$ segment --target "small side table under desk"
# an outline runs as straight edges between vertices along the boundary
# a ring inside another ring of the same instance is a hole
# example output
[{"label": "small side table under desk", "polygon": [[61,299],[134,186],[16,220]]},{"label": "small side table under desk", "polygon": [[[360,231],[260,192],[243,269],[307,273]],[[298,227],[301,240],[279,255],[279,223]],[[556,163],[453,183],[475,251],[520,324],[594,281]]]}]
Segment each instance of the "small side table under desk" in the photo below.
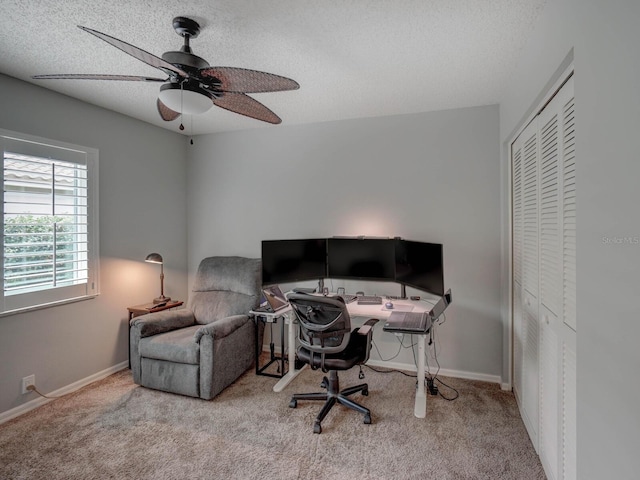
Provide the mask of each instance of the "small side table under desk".
[{"label": "small side table under desk", "polygon": [[[295,378],[306,365],[303,365],[301,369],[296,369],[296,329],[291,324],[296,321],[293,318],[291,306],[285,308],[276,312],[267,312],[257,309],[248,313],[254,317],[256,324],[256,374],[274,377],[280,379],[273,387],[273,392],[280,392]],[[281,344],[280,355],[276,357],[272,346],[270,359],[268,363],[261,367],[258,361],[262,345],[259,344],[258,327],[258,321],[263,321],[266,323],[280,323],[280,340]],[[284,327],[286,323],[288,326],[288,343],[289,347],[288,358],[288,368],[286,374],[284,368],[285,361],[284,350]],[[264,370],[275,362],[280,362],[280,375],[265,373]]]}]

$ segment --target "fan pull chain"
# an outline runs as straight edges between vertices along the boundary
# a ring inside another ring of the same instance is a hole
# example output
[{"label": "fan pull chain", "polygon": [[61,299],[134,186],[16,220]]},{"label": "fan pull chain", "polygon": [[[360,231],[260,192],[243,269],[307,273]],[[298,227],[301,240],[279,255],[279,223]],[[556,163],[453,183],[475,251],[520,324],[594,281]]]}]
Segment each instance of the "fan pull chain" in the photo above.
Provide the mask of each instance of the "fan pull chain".
[{"label": "fan pull chain", "polygon": [[184,82],[181,82],[180,84],[181,96],[180,94],[181,100],[181,105],[180,109],[181,121],[179,128],[183,132],[185,128],[182,122],[183,112],[183,86]]}]

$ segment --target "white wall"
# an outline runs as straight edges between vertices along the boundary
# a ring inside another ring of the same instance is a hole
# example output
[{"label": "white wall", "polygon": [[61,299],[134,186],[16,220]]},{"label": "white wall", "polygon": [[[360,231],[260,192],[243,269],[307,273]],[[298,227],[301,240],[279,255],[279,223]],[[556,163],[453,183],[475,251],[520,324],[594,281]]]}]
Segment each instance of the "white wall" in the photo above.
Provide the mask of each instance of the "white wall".
[{"label": "white wall", "polygon": [[147,302],[159,294],[159,267],[143,261],[147,254],[157,250],[165,259],[165,290],[167,295],[186,298],[186,142],[184,137],[135,120],[5,76],[0,75],[0,128],[99,149],[99,198],[101,295],[96,299],[0,318],[0,414],[37,398],[36,394],[21,395],[21,378],[35,373],[38,389],[44,393],[59,389],[126,361],[128,357],[128,306]]},{"label": "white wall", "polygon": [[[638,86],[640,75],[640,56],[636,50],[640,40],[640,2],[633,0],[606,2],[595,0],[549,0],[534,35],[514,71],[514,78],[500,105],[501,141],[505,142],[567,54],[574,49],[577,144],[577,292],[578,438],[577,451],[579,479],[637,478],[640,465],[637,447],[640,443],[640,383],[637,376],[640,371],[640,304],[637,299],[640,288],[640,225],[638,218],[640,166],[640,97]],[[506,171],[506,159],[503,154],[503,171]]]},{"label": "white wall", "polygon": [[[447,323],[441,328],[439,358],[443,368],[494,376],[499,380],[502,369],[502,329],[499,316],[499,272],[500,252],[498,107],[482,107],[372,119],[352,120],[300,126],[281,127],[198,137],[188,150],[189,272],[193,273],[204,256],[233,254],[259,257],[262,239],[327,237],[339,235],[400,236],[408,239],[444,243],[445,285],[453,290],[454,301],[447,314]],[[374,336],[385,357],[399,350],[395,337],[383,334],[380,327]],[[399,294],[399,285],[370,282],[364,288],[368,293]],[[404,350],[396,362],[413,363],[410,351]],[[335,289],[342,284],[335,281],[330,285]]]}]

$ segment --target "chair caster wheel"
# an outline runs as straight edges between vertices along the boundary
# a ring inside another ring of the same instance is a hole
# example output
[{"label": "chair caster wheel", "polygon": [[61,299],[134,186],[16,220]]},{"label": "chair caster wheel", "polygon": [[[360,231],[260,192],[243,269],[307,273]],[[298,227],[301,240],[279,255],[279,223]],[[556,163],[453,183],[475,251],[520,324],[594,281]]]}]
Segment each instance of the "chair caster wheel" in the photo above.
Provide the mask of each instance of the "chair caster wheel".
[{"label": "chair caster wheel", "polygon": [[370,424],[372,423],[371,416],[370,414],[365,414],[364,419],[364,424]]},{"label": "chair caster wheel", "polygon": [[369,392],[368,389],[363,389],[361,392],[363,396],[368,396]]},{"label": "chair caster wheel", "polygon": [[289,407],[292,408],[296,408],[297,406],[297,401],[296,399],[292,399],[289,404]]},{"label": "chair caster wheel", "polygon": [[313,428],[313,432],[317,434],[320,434],[322,430],[320,423],[315,423]]},{"label": "chair caster wheel", "polygon": [[320,385],[321,388],[323,388],[327,389],[328,387],[328,381],[326,377],[324,377]]}]

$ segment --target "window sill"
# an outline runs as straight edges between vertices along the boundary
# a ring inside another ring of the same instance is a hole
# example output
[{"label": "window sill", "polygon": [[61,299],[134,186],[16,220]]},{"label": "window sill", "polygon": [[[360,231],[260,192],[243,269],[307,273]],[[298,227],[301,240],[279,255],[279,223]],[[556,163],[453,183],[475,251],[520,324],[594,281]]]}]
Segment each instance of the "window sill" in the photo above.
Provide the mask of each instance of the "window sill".
[{"label": "window sill", "polygon": [[7,311],[3,312],[0,312],[0,318],[24,313],[39,310],[45,309],[62,305],[79,302],[96,298],[100,294],[89,295],[68,299],[37,305]]}]

